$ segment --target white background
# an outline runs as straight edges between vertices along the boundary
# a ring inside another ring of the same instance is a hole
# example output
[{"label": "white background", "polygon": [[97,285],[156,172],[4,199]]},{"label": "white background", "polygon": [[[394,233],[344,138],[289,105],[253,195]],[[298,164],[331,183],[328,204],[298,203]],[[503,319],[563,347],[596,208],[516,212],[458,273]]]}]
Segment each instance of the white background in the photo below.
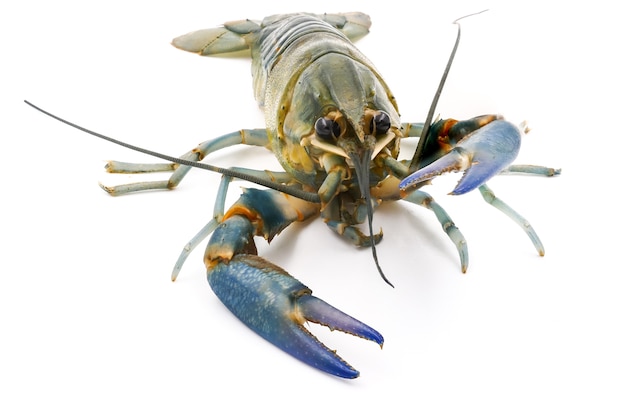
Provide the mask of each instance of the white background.
[{"label": "white background", "polygon": [[[0,279],[0,416],[227,416],[264,413],[279,416],[471,416],[624,416],[626,384],[624,233],[623,177],[624,105],[623,23],[617,11],[601,3],[530,6],[525,2],[504,6],[496,2],[440,2],[407,6],[405,1],[317,1],[312,12],[363,11],[372,15],[371,33],[357,44],[381,70],[398,99],[404,121],[422,121],[457,33],[453,19],[488,7],[491,11],[464,21],[461,46],[438,110],[443,117],[465,118],[484,113],[502,113],[515,122],[527,119],[534,130],[525,138],[518,162],[562,167],[561,178],[503,176],[489,182],[497,194],[531,221],[545,243],[546,257],[539,257],[521,230],[483,201],[477,192],[461,197],[446,196],[459,176],[444,177],[428,188],[464,232],[470,247],[470,271],[462,275],[456,252],[430,212],[404,203],[385,206],[375,214],[375,228],[383,227],[386,236],[377,251],[384,271],[397,287],[391,290],[377,275],[369,251],[352,248],[318,220],[289,228],[269,246],[259,242],[260,252],[309,285],[318,296],[377,328],[386,338],[382,352],[375,344],[313,326],[312,331],[362,372],[358,380],[346,381],[325,375],[293,359],[250,332],[221,305],[206,283],[201,248],[191,255],[175,285],[168,276],[182,246],[209,219],[219,175],[194,171],[175,192],[145,193],[111,199],[96,184],[133,181],[130,177],[104,174],[103,160],[152,161],[148,158],[78,132],[34,111],[22,102],[25,98],[59,115],[108,135],[169,154],[181,154],[200,142],[236,129],[263,127],[262,115],[252,97],[249,59],[202,58],[176,50],[168,44],[174,36],[227,21],[301,10],[294,2],[220,2],[179,0],[170,2],[86,1],[25,1],[2,7],[0,26],[2,48],[0,138],[2,161],[2,269]],[[214,155],[209,162],[223,166],[276,167],[261,150],[243,148]]]}]

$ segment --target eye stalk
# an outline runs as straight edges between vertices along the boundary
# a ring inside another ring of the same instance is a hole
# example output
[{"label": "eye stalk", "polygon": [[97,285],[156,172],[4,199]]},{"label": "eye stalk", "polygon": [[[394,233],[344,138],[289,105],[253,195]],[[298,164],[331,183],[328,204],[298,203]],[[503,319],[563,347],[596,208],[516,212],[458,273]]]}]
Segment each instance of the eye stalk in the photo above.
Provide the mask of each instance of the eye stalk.
[{"label": "eye stalk", "polygon": [[380,111],[374,115],[371,119],[369,128],[372,135],[379,135],[387,133],[391,126],[391,122],[390,117],[385,111]]},{"label": "eye stalk", "polygon": [[339,111],[332,111],[316,120],[314,127],[314,132],[302,138],[300,144],[305,147],[313,146],[318,152],[323,151],[344,157],[348,160],[352,160],[351,152],[357,147],[369,148],[371,159],[375,157],[391,142],[396,138],[397,132],[391,128],[391,118],[387,112],[375,110],[366,109],[362,123],[364,124],[362,131],[366,136],[358,140],[353,130],[351,135],[345,136],[348,129],[344,116]]},{"label": "eye stalk", "polygon": [[341,128],[339,124],[336,120],[325,117],[320,117],[315,124],[315,131],[318,137],[321,139],[329,141],[336,140],[340,136],[341,132]]}]

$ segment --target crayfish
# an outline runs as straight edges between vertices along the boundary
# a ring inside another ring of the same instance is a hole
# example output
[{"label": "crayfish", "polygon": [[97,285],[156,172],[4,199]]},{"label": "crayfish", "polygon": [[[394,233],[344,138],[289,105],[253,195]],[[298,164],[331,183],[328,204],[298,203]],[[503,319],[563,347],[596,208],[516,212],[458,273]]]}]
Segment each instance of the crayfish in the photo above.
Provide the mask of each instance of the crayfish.
[{"label": "crayfish", "polygon": [[[202,143],[178,159],[125,144],[44,113],[105,139],[169,160],[175,164],[135,164],[110,161],[105,168],[112,173],[174,171],[168,180],[104,187],[111,196],[146,190],[175,188],[193,166],[223,173],[213,217],[183,250],[172,275],[174,280],[192,249],[210,235],[204,258],[210,287],[229,310],[252,330],[287,353],[320,370],[344,378],[356,378],[360,373],[316,338],[304,325],[309,320],[383,345],[383,337],[378,331],[312,295],[310,289],[287,272],[256,254],[255,236],[269,241],[291,224],[320,216],[330,229],[358,247],[371,247],[379,274],[389,283],[377,261],[376,247],[383,235],[372,231],[373,210],[386,201],[406,200],[431,210],[458,251],[463,272],[468,266],[467,242],[448,214],[423,188],[433,177],[450,171],[465,172],[452,194],[462,194],[478,189],[486,201],[514,220],[527,233],[540,256],[544,253],[543,245],[528,222],[493,194],[485,182],[505,170],[551,176],[560,171],[544,167],[511,165],[518,154],[524,130],[496,115],[485,115],[466,120],[443,119],[432,122],[434,110],[459,41],[460,34],[425,123],[401,123],[395,98],[376,68],[351,42],[367,34],[370,26],[369,16],[359,13],[313,15],[305,13],[269,16],[262,21],[245,20],[226,23],[222,27],[192,32],[172,40],[174,47],[206,56],[250,49],[255,98],[265,113],[266,128],[236,131]],[[213,151],[240,144],[271,149],[284,171],[276,172],[238,168],[225,169],[200,162]],[[224,200],[232,178],[243,179],[266,187],[244,189],[239,200],[227,209]],[[412,160],[399,160],[400,141],[407,137],[421,137]],[[368,231],[364,233],[357,225],[367,223]]]}]

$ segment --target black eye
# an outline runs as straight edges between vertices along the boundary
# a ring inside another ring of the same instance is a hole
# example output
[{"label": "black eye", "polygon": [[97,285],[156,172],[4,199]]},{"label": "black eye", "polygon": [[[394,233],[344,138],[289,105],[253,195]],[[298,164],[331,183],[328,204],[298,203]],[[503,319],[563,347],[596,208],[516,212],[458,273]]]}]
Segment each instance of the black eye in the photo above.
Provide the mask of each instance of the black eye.
[{"label": "black eye", "polygon": [[333,140],[339,137],[341,132],[341,129],[338,123],[334,120],[328,119],[329,118],[320,117],[315,124],[315,130],[318,137],[325,140]]},{"label": "black eye", "polygon": [[372,119],[370,125],[370,132],[374,135],[385,134],[389,129],[391,125],[390,116],[386,113],[381,111],[375,115]]}]

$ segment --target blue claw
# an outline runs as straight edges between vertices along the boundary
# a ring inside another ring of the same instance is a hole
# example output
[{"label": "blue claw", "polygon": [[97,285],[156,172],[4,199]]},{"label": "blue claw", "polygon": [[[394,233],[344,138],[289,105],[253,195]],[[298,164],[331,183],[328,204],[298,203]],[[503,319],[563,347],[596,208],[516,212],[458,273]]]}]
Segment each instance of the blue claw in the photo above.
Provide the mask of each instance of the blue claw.
[{"label": "blue claw", "polygon": [[238,254],[228,261],[215,264],[208,270],[208,280],[214,292],[233,314],[258,334],[276,346],[302,361],[322,371],[344,378],[355,378],[359,376],[359,372],[321,342],[305,328],[304,324],[308,321],[327,326],[332,330],[338,330],[373,341],[382,346],[384,341],[382,335],[372,328],[340,311],[322,300],[312,296],[311,290],[283,270],[260,257],[250,254]]},{"label": "blue claw", "polygon": [[496,120],[469,134],[463,139],[449,152],[429,165],[420,169],[408,176],[400,182],[399,187],[403,190],[417,184],[428,180],[443,173],[455,171],[466,171],[455,188],[450,194],[457,195],[466,193],[479,187],[511,164],[517,156],[521,145],[521,133],[518,127],[506,120]]}]

